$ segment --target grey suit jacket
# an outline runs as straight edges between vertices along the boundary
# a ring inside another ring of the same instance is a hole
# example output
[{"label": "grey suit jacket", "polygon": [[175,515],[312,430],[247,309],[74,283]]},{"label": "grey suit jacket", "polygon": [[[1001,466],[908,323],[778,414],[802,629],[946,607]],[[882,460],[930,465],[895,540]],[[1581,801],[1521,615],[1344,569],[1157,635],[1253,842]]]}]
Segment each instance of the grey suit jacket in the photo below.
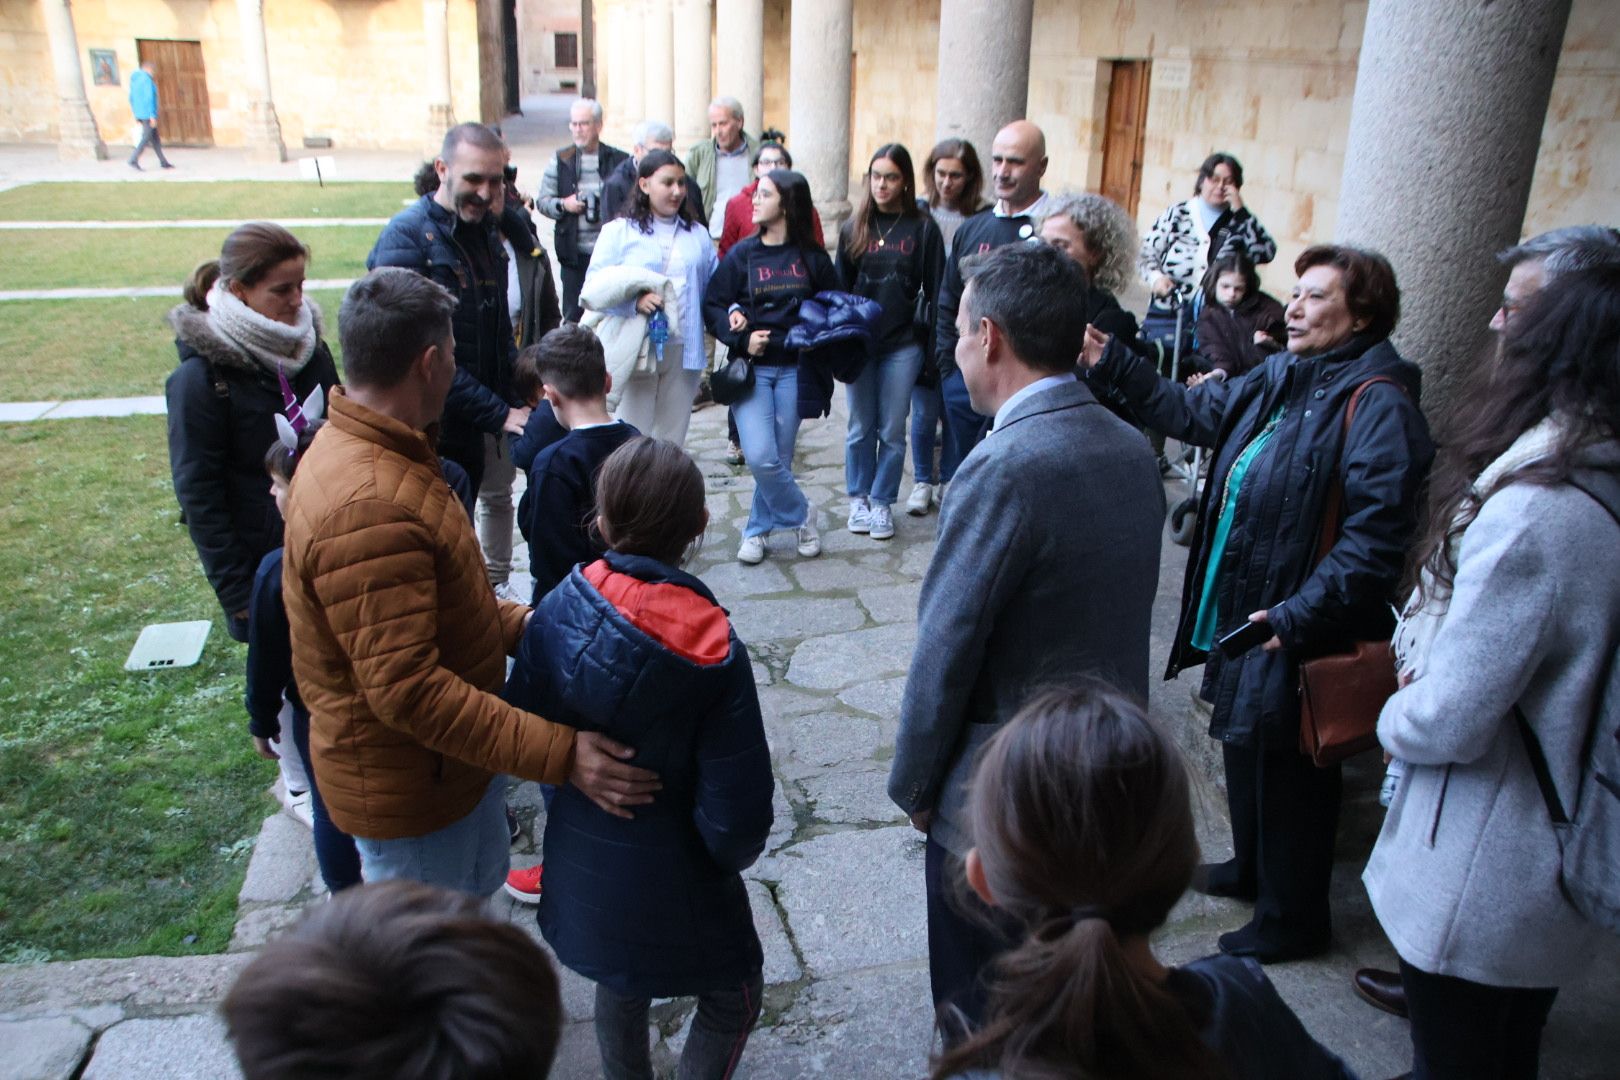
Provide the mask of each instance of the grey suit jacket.
[{"label": "grey suit jacket", "polygon": [[1165,501],[1162,484],[1148,440],[1099,404],[1086,385],[1076,382],[1040,392],[1019,403],[1000,426],[970,452],[956,474],[942,512],[937,547],[921,589],[918,642],[909,672],[888,788],[890,796],[905,812],[933,809],[932,837],[959,856],[972,845],[966,817],[967,785],[978,749],[1039,689],[1092,674],[1146,703],[1151,613],[1157,584]]}]

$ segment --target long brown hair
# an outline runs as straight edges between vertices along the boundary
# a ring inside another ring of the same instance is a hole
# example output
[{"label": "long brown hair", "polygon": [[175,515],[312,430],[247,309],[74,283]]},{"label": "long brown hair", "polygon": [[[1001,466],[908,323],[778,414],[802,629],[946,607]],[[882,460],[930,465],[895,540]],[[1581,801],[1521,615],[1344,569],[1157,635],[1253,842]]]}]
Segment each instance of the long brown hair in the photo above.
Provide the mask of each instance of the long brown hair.
[{"label": "long brown hair", "polygon": [[843,229],[843,244],[846,255],[854,261],[864,257],[875,228],[875,219],[879,209],[871,191],[871,167],[881,160],[889,160],[901,174],[903,187],[900,199],[901,207],[899,213],[902,218],[916,216],[921,213],[916,203],[915,173],[911,157],[905,147],[897,142],[880,146],[870,160],[861,197],[856,210]]},{"label": "long brown hair", "polygon": [[1558,277],[1556,287],[1544,288],[1506,326],[1498,357],[1473,373],[1448,411],[1430,484],[1426,514],[1408,566],[1407,587],[1420,589],[1419,600],[1428,599],[1421,572],[1427,568],[1441,596],[1448,594],[1456,573],[1455,542],[1477,515],[1480,504],[1473,492],[1474,482],[1487,466],[1506,451],[1520,435],[1554,413],[1564,421],[1552,455],[1510,473],[1504,480],[1544,484],[1560,483],[1569,476],[1577,451],[1592,441],[1620,439],[1620,265],[1574,271]]},{"label": "long brown hair", "polygon": [[1198,857],[1186,767],[1172,745],[1135,704],[1097,683],[1039,694],[988,743],[974,775],[970,817],[981,866],[997,906],[1027,927],[1025,941],[993,962],[988,1022],[977,1033],[933,1062],[933,1080],[981,1067],[1009,1076],[1199,1080],[1225,1073],[1180,1000],[1129,962],[1120,941],[1160,927],[1190,882]]},{"label": "long brown hair", "polygon": [[309,249],[284,227],[270,222],[249,222],[235,229],[224,241],[219,259],[202,262],[193,271],[183,288],[183,296],[188,303],[201,310],[207,310],[207,295],[216,281],[239,282],[245,286],[255,285],[276,266],[293,258],[309,258]]},{"label": "long brown hair", "polygon": [[959,205],[947,208],[969,216],[980,210],[984,180],[982,166],[976,151],[971,142],[958,138],[948,138],[937,142],[925,160],[922,183],[925,196],[930,207],[939,207],[942,198],[934,185],[934,170],[939,160],[954,159],[962,163],[966,175]]}]

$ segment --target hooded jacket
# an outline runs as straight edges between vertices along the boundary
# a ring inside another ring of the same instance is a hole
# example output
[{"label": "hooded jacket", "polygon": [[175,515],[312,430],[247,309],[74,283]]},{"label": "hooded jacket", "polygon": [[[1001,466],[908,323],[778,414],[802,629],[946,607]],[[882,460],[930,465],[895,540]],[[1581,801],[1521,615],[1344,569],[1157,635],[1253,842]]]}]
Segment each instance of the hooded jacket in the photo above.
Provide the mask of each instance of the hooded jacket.
[{"label": "hooded jacket", "polygon": [[[246,619],[233,626],[229,617],[248,608],[255,572],[264,556],[282,544],[282,521],[271,496],[264,466],[265,453],[278,436],[273,417],[285,407],[277,377],[214,330],[205,311],[183,303],[171,310],[167,318],[175,333],[179,364],[166,380],[168,442],[175,495],[206,574],[225,613],[233,637],[246,641]],[[313,357],[289,381],[300,402],[318,385],[328,392],[338,379],[332,355],[323,338],[320,309],[309,300],[318,339]]]},{"label": "hooded jacket", "polygon": [[624,996],[680,996],[733,986],[762,968],[762,955],[741,873],[761,854],[772,824],[773,777],[749,656],[710,591],[698,579],[650,558],[609,552],[603,560],[575,568],[541,603],[520,645],[505,695],[517,708],[540,710],[582,730],[599,731],[636,749],[631,764],[656,771],[663,786],[630,820],[608,815],[572,786],[559,789],[546,817],[546,879],[537,918],[543,935],[564,965]]},{"label": "hooded jacket", "polygon": [[812,419],[827,415],[830,411],[834,380],[850,383],[858,378],[869,359],[874,346],[876,329],[883,315],[883,308],[877,301],[852,293],[829,290],[804,300],[799,307],[799,320],[786,335],[786,346],[799,352],[798,407],[801,419]]},{"label": "hooded jacket", "polygon": [[356,403],[339,388],[332,395],[328,422],[305,453],[290,487],[282,590],[292,639],[294,676],[311,718],[310,749],[319,788],[334,823],[353,836],[377,840],[426,835],[464,818],[479,803],[496,771],[558,785],[570,772],[574,731],[512,707],[498,697],[505,673],[505,656],[516,645],[528,608],[493,596],[472,522],[443,479],[429,436]]},{"label": "hooded jacket", "polygon": [[[1092,377],[1118,390],[1148,426],[1173,438],[1214,449],[1186,568],[1181,615],[1170,653],[1166,679],[1191,666],[1205,664],[1201,695],[1214,705],[1210,736],[1236,744],[1248,744],[1262,726],[1282,740],[1296,737],[1299,717],[1298,666],[1301,660],[1345,650],[1355,641],[1387,638],[1393,628],[1392,599],[1416,525],[1418,497],[1435,452],[1419,405],[1420,372],[1388,343],[1357,338],[1329,352],[1309,358],[1280,352],[1237,379],[1207,381],[1192,389],[1159,376],[1150,362],[1112,341]],[[1236,660],[1195,648],[1191,641],[1224,487],[1231,465],[1280,407],[1286,411],[1270,443],[1247,473],[1218,581],[1217,630],[1226,631],[1255,611],[1265,610],[1284,647],[1275,651],[1253,650]],[[1315,556],[1333,477],[1343,482],[1345,515],[1341,535],[1319,566]],[[1342,436],[1346,406],[1358,386],[1375,376],[1388,376],[1399,385],[1375,384],[1363,395],[1347,439]]]}]

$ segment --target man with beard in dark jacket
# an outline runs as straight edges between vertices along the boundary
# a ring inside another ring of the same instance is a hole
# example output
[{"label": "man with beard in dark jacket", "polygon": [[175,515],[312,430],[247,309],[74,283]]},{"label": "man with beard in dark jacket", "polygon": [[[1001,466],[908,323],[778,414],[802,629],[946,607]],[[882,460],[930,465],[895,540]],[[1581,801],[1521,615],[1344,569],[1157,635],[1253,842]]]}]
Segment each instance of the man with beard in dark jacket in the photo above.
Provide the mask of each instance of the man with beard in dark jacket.
[{"label": "man with beard in dark jacket", "polygon": [[484,471],[484,434],[521,433],[530,409],[511,402],[510,381],[516,350],[507,302],[507,266],[498,226],[504,203],[505,147],[499,136],[483,125],[467,123],[448,131],[434,166],[440,182],[438,188],[390,219],[367,259],[368,270],[392,265],[417,272],[450,290],[458,302],[453,318],[457,371],[442,415],[439,452],[466,470],[473,490],[478,491]]}]

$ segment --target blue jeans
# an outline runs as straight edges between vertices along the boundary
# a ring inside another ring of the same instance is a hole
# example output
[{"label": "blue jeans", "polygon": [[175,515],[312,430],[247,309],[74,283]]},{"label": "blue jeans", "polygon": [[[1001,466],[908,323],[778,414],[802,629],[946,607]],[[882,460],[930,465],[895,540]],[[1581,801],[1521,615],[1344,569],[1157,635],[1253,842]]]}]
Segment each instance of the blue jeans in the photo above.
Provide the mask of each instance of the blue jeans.
[{"label": "blue jeans", "polygon": [[762,536],[777,530],[797,529],[808,520],[810,504],[792,475],[792,460],[800,420],[797,409],[798,367],[790,365],[756,365],[753,391],[733,407],[742,447],[756,486],[744,536]]},{"label": "blue jeans", "polygon": [[957,370],[942,378],[940,387],[944,413],[944,445],[941,464],[942,482],[948,482],[972,448],[983,438],[991,420],[974,411],[962,374]]},{"label": "blue jeans", "polygon": [[309,751],[309,716],[306,710],[294,707],[291,720],[292,739],[306,767],[311,801],[313,842],[318,866],[323,881],[331,894],[359,883],[362,879],[360,859],[354,839],[342,831],[331,821],[320,793]]},{"label": "blue jeans", "polygon": [[846,481],[850,498],[866,496],[874,503],[892,507],[897,497],[904,464],[907,411],[923,358],[921,345],[911,344],[873,357],[846,391],[849,415],[846,445]]},{"label": "blue jeans", "polygon": [[914,478],[916,482],[930,484],[948,482],[952,477],[943,475],[943,469],[936,475],[935,454],[937,442],[935,434],[941,419],[942,403],[938,383],[932,386],[915,385],[912,389],[910,435],[912,449]]},{"label": "blue jeans", "polygon": [[408,879],[466,892],[482,899],[500,889],[509,871],[510,835],[505,817],[505,777],[496,774],[478,805],[461,819],[438,830],[421,836],[382,840],[355,837],[365,882]]},{"label": "blue jeans", "polygon": [[[758,971],[733,988],[697,994],[698,1006],[679,1062],[678,1075],[682,1080],[724,1080],[732,1076],[761,1009],[762,976]],[[595,995],[595,1027],[605,1080],[652,1080],[648,1040],[649,998],[623,997],[597,983]]]}]

